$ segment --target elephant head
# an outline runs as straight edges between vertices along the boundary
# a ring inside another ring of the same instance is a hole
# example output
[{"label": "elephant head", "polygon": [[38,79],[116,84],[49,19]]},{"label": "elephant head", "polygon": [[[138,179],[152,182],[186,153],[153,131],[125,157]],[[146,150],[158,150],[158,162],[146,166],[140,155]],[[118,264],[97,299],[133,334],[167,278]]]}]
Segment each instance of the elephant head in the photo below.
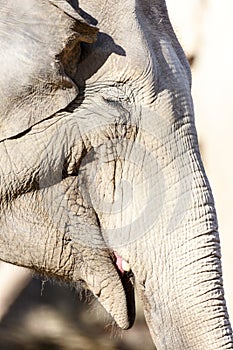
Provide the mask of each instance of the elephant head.
[{"label": "elephant head", "polygon": [[[1,70],[5,88],[2,101],[0,154],[1,158],[0,177],[1,207],[0,258],[10,263],[31,268],[43,274],[73,282],[81,281],[95,295],[121,328],[128,329],[134,322],[134,288],[142,299],[148,325],[157,349],[206,349],[233,349],[232,334],[223,293],[218,230],[213,198],[201,161],[195,127],[192,101],[190,92],[191,78],[188,63],[170,25],[164,0],[84,1],[43,0],[39,3],[33,0],[3,1],[0,25],[3,59]],[[16,33],[11,30],[16,27]]]}]

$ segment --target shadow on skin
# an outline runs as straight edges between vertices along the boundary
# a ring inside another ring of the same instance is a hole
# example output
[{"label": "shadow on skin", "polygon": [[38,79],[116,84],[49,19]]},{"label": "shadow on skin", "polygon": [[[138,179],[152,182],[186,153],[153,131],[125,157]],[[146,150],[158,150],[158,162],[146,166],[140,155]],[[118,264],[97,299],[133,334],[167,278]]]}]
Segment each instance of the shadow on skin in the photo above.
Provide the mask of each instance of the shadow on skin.
[{"label": "shadow on skin", "polygon": [[[79,63],[75,81],[78,86],[83,90],[85,89],[85,81],[95,74],[104,64],[107,60],[110,55],[114,53],[114,54],[122,56],[126,56],[126,51],[120,46],[115,43],[111,36],[103,32],[99,32],[97,37],[97,41],[93,44],[81,43],[81,55]],[[96,26],[98,25],[98,21],[90,15],[85,12],[81,9],[78,10],[80,14],[86,21],[92,25]]]},{"label": "shadow on skin", "polygon": [[78,9],[78,5],[76,6],[72,6],[75,7],[76,11],[77,9],[79,13],[89,24],[96,26],[97,26],[98,22],[96,19],[89,14],[87,13],[79,7],[79,11]]},{"label": "shadow on skin", "polygon": [[85,87],[85,81],[91,77],[102,67],[112,53],[122,56],[126,56],[125,50],[120,46],[115,43],[111,36],[105,33],[99,32],[98,37],[96,43],[90,45],[85,43],[81,43],[81,55],[78,67],[75,81],[79,87]]}]

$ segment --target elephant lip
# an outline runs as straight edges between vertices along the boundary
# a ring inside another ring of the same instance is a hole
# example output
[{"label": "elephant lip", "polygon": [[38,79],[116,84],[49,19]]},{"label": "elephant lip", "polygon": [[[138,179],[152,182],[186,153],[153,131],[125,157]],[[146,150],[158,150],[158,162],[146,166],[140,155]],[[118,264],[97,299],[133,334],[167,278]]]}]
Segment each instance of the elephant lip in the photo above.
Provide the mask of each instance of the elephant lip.
[{"label": "elephant lip", "polygon": [[113,261],[119,276],[124,289],[126,300],[128,319],[128,325],[123,329],[129,329],[133,326],[135,319],[136,313],[135,308],[135,304],[134,283],[134,276],[131,270],[126,272],[121,269],[118,264],[117,261],[116,253],[114,251],[113,255],[114,255]]}]

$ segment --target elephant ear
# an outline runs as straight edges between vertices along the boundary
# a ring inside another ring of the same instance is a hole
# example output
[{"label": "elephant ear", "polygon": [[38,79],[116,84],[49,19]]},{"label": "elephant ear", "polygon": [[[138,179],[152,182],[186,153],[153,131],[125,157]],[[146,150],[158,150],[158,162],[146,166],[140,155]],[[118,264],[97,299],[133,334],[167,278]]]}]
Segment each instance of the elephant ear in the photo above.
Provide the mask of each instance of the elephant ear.
[{"label": "elephant ear", "polygon": [[0,71],[1,75],[0,84],[0,105],[1,109],[0,120],[0,141],[18,135],[43,120],[48,118],[58,111],[65,108],[78,95],[78,89],[73,80],[75,75],[80,54],[80,42],[93,43],[96,39],[98,29],[88,24],[71,5],[73,1],[57,0],[1,0],[0,19]]}]

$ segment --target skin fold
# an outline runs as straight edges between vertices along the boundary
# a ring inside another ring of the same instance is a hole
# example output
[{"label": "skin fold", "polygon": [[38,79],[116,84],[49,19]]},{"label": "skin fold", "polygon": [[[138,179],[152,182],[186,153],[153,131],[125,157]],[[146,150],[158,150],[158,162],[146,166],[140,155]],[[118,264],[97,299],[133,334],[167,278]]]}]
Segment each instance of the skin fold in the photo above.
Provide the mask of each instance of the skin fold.
[{"label": "skin fold", "polygon": [[[142,301],[148,326],[157,349],[189,349],[196,350],[233,349],[232,333],[224,298],[217,219],[210,187],[200,157],[194,119],[192,100],[190,93],[191,77],[188,63],[170,25],[165,4],[163,0],[147,1],[67,1],[44,0],[40,1],[3,1],[4,15],[0,21],[1,40],[12,36],[11,20],[17,26],[23,47],[7,46],[4,50],[4,62],[1,66],[2,83],[5,87],[3,95],[7,108],[2,107],[0,137],[0,212],[0,260],[32,269],[49,276],[75,282],[80,281],[94,294],[120,327],[126,329],[132,326],[135,317],[134,294],[135,288]],[[40,25],[44,13],[52,14]],[[11,67],[11,60],[18,63]],[[24,42],[25,34],[30,40]]]}]

